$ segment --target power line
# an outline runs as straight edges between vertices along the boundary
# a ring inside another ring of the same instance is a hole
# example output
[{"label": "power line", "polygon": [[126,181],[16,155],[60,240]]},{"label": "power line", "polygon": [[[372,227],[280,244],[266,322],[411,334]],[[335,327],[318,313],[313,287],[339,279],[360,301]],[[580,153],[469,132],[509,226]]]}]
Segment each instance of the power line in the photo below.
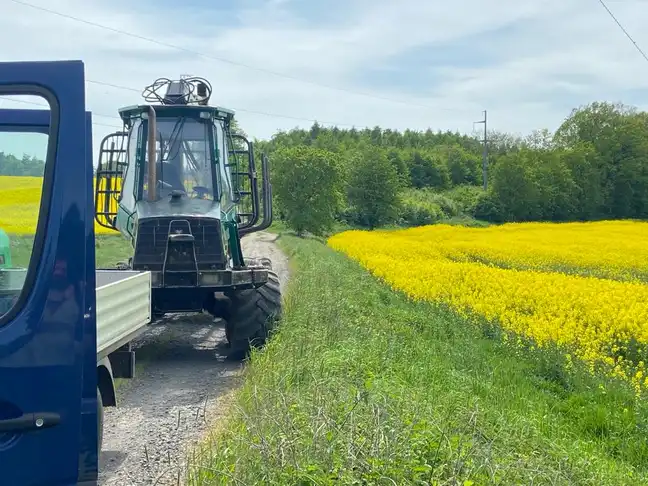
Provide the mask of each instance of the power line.
[{"label": "power line", "polygon": [[[281,118],[290,119],[298,121],[305,121],[326,125],[353,127],[363,129],[368,128],[367,126],[355,124],[341,123],[287,115],[264,112],[234,107],[232,107],[233,111],[260,115],[275,118]],[[86,79],[86,82],[106,87],[134,92],[141,93],[140,89],[135,88],[102,81]],[[47,105],[39,103],[22,100],[18,100],[4,97],[7,101],[11,101],[45,107],[46,109]],[[92,112],[93,116],[103,117],[121,120],[119,116]]]},{"label": "power line", "polygon": [[[305,121],[326,125],[353,127],[363,129],[369,127],[362,125],[333,122],[314,119],[257,111],[233,107],[232,109],[237,112],[242,112],[260,115],[275,118],[284,118],[299,121]],[[142,91],[135,88],[94,80],[86,80],[86,82],[103,86],[140,93]],[[2,99],[19,103],[29,104],[42,107],[47,108],[47,105],[39,103],[9,98],[0,97]],[[118,116],[92,112],[93,116],[103,117],[120,120],[122,119]]]},{"label": "power line", "polygon": [[[21,0],[10,0],[14,3],[98,28],[139,39],[159,45],[179,50],[202,57],[226,63],[245,68],[267,73],[276,76],[325,88],[348,93],[416,107],[450,111],[468,111],[442,107],[437,107],[380,96],[327,85],[258,67],[220,57],[209,55],[204,53],[123,30],[110,27],[58,11],[50,9]],[[281,118],[327,125],[352,127],[364,129],[368,126],[319,120],[311,118],[300,117],[246,109],[242,108],[232,107],[235,111],[265,116],[275,118]],[[141,93],[140,89],[97,80],[86,79],[86,82],[107,87]],[[97,116],[115,119],[121,119],[117,116],[98,113],[92,113]]]},{"label": "power line", "polygon": [[[15,99],[2,96],[0,96],[0,100],[2,100],[17,103],[27,104],[44,108],[45,109],[49,109],[49,105],[30,101],[24,100]],[[92,124],[96,126],[100,126],[113,128],[113,129],[117,128],[121,128],[121,126],[107,124],[93,121]],[[95,116],[110,118],[118,119],[122,120],[116,116],[94,113],[93,111],[92,115]]]},{"label": "power line", "polygon": [[[343,123],[339,123],[331,121],[323,121],[315,119],[265,112],[234,107],[230,107],[236,112],[241,112],[260,115],[275,118],[283,118],[301,121],[306,121],[314,123],[316,122],[320,124],[329,125],[363,128],[367,128],[366,126],[362,125]],[[141,90],[133,87],[125,86],[101,81],[86,79],[86,82],[102,86],[134,92],[141,93]]]},{"label": "power line", "polygon": [[259,67],[217,56],[207,54],[180,46],[123,30],[110,27],[58,11],[50,9],[21,0],[9,0],[17,4],[28,7],[54,15],[108,31],[153,43],[162,46],[178,50],[212,60],[232,65],[238,67],[249,69],[279,77],[328,89],[381,100],[423,108],[448,111],[461,111],[456,109],[439,107],[406,101],[338,87],[317,82]]},{"label": "power line", "polygon": [[633,44],[637,50],[643,57],[648,62],[648,56],[637,43],[620,22],[606,4],[604,0],[598,0],[600,4],[601,4],[608,14],[622,31],[625,35]]},{"label": "power line", "polygon": [[[7,101],[18,103],[34,105],[35,106],[40,106],[45,108],[49,108],[49,105],[25,100],[10,98],[6,96],[0,96],[0,99]],[[115,115],[110,115],[97,113],[93,112],[92,115],[95,116],[110,118],[117,119],[121,120],[121,118]]]},{"label": "power line", "polygon": [[119,126],[111,125],[93,121],[92,124],[95,126],[99,126],[108,127],[114,129],[120,129],[123,127]]}]

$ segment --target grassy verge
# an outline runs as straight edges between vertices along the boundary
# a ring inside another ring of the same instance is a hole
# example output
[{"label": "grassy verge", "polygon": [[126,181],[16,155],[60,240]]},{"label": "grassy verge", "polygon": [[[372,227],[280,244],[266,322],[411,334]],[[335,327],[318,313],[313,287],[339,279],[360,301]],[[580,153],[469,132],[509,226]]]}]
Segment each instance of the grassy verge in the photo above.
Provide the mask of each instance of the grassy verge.
[{"label": "grassy verge", "polygon": [[[95,239],[96,257],[96,264],[97,268],[107,268],[114,267],[119,261],[126,260],[132,253],[132,248],[129,242],[118,235],[96,235]],[[12,261],[13,266],[20,267],[28,267],[33,245],[33,236],[29,235],[16,235],[9,235],[11,243]]]},{"label": "grassy verge", "polygon": [[[453,226],[477,227],[481,228],[491,226],[491,224],[483,221],[477,220],[469,216],[462,215],[460,216],[452,217],[438,221],[431,224],[443,224]],[[338,233],[350,230],[363,230],[367,232],[368,228],[344,223],[339,221],[334,224],[332,228],[321,237],[314,237],[322,241],[331,236]],[[272,224],[266,231],[270,233],[279,234],[287,233],[294,234],[285,222],[277,219]],[[408,228],[408,226],[401,226],[394,224],[390,225],[385,225],[379,228],[381,230],[402,230]]]},{"label": "grassy verge", "polygon": [[189,485],[231,484],[442,484],[487,485],[496,484],[635,485],[648,483],[647,410],[623,387],[575,372],[566,375],[552,354],[523,352],[501,342],[498,336],[429,304],[413,303],[382,285],[355,264],[316,241],[283,235],[280,241],[295,266],[282,327],[264,351],[253,356],[243,387],[237,392],[229,418],[194,457]]}]

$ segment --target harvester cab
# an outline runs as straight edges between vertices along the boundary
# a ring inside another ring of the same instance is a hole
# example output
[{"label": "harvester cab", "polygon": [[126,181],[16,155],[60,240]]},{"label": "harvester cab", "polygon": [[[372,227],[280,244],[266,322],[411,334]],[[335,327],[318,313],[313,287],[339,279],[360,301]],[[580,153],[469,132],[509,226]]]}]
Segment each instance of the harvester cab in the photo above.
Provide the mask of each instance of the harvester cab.
[{"label": "harvester cab", "polygon": [[[272,221],[272,199],[267,156],[261,158],[261,181],[258,177],[253,144],[240,134],[232,133],[233,111],[209,105],[212,87],[204,78],[190,77],[177,80],[161,78],[145,88],[142,95],[147,104],[126,107],[119,110],[124,130],[108,135],[101,143],[95,187],[95,218],[100,225],[118,231],[133,244],[133,254],[123,269],[152,271],[153,310],[157,314],[206,311],[227,321],[226,332],[231,345],[237,348],[248,348],[250,341],[262,343],[280,310],[279,282],[268,259],[243,258],[241,236],[268,228]],[[252,300],[258,305],[245,305]]]}]

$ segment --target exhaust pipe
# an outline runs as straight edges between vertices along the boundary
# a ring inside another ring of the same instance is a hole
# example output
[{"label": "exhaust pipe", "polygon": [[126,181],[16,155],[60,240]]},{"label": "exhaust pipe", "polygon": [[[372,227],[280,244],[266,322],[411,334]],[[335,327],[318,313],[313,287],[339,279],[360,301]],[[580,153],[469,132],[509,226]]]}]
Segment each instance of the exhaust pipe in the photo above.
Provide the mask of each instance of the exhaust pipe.
[{"label": "exhaust pipe", "polygon": [[147,180],[148,188],[148,200],[152,202],[156,200],[157,198],[156,190],[157,186],[156,161],[156,137],[157,133],[156,126],[156,113],[153,106],[149,106],[148,115],[148,176]]}]

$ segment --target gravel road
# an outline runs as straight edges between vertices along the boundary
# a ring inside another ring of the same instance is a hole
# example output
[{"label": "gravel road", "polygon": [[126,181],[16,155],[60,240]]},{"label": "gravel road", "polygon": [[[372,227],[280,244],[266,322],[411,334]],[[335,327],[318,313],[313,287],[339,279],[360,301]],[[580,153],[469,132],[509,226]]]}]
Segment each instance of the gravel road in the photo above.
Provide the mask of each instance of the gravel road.
[{"label": "gravel road", "polygon": [[[225,360],[226,344],[223,326],[207,315],[197,314],[193,316],[171,316],[156,324],[133,343],[137,349],[137,358],[146,357],[147,362],[143,369],[138,371],[134,379],[125,381],[118,391],[118,407],[105,408],[103,449],[100,460],[99,486],[162,486],[183,484],[185,460],[193,444],[200,441],[211,424],[226,413],[230,393],[239,383],[242,364]],[[242,239],[244,254],[253,257],[269,257],[284,289],[289,276],[287,259],[274,243],[276,235],[261,232],[248,235]]]}]

